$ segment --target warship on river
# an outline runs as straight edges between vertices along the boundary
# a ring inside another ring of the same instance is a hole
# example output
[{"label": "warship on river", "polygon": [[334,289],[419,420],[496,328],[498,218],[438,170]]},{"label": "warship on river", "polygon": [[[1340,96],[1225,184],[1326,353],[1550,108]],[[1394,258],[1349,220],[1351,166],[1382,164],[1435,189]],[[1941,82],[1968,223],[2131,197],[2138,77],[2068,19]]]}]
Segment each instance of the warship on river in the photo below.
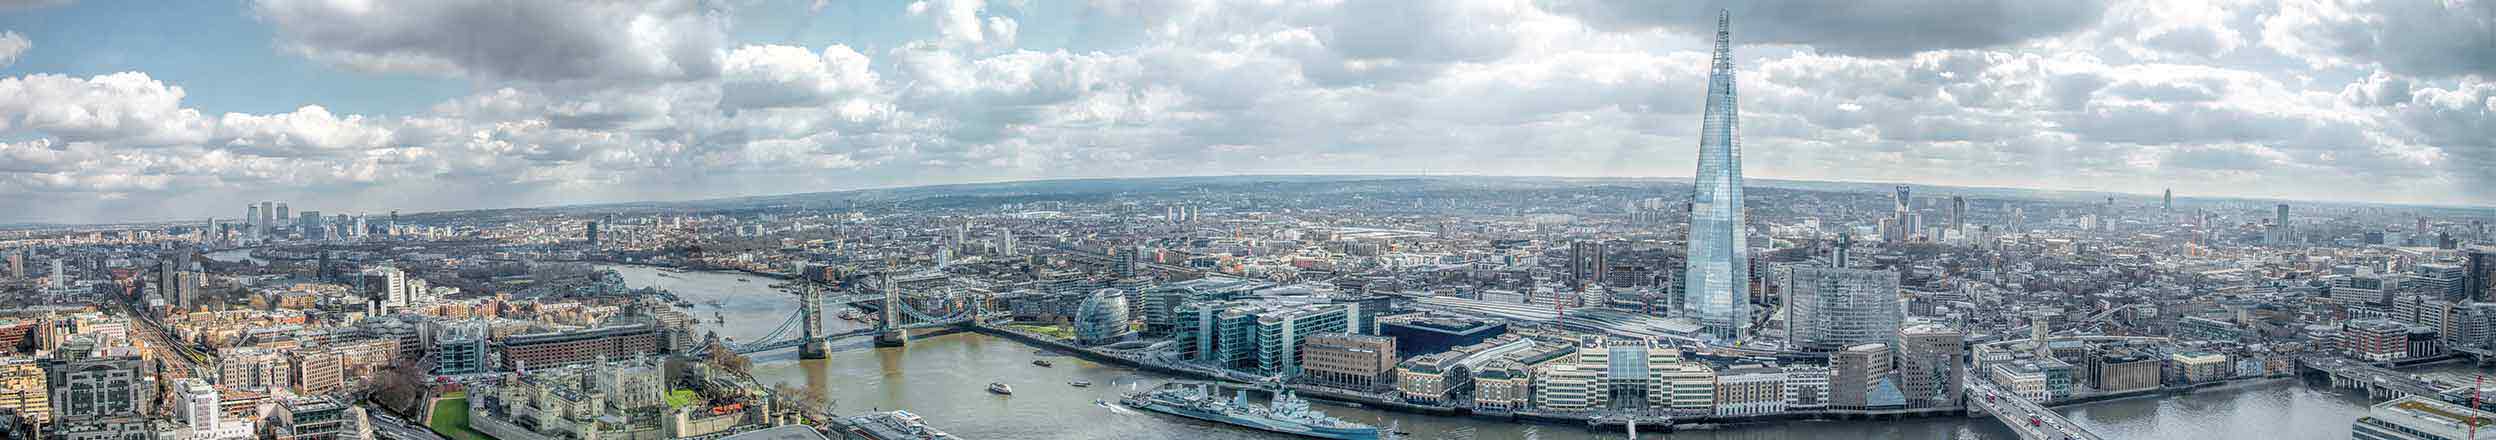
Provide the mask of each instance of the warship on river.
[{"label": "warship on river", "polygon": [[1249,403],[1244,390],[1237,393],[1228,401],[1214,397],[1209,384],[1189,384],[1167,383],[1151,390],[1128,394],[1119,403],[1129,407],[1273,432],[1318,438],[1345,440],[1375,440],[1390,437],[1377,427],[1341,420],[1311,409],[1306,401],[1299,399],[1289,391],[1277,391],[1269,405],[1260,407]]}]

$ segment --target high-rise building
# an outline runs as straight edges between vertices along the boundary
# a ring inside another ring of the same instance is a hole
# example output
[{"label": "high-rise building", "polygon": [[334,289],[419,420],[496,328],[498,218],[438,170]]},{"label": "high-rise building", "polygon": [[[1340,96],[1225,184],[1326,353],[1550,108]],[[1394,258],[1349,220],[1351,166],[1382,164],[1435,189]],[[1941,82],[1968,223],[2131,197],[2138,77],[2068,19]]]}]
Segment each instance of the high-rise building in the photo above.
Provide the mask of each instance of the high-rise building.
[{"label": "high-rise building", "polygon": [[1813,267],[1792,268],[1787,285],[1788,345],[1792,350],[1821,353],[1832,352],[1860,344],[1891,342],[1897,335],[1904,318],[1898,274],[1892,271]]},{"label": "high-rise building", "polygon": [[1963,392],[1962,384],[1965,379],[1965,363],[1961,361],[1966,340],[1962,333],[1945,325],[1933,323],[1925,323],[1903,328],[1899,334],[1899,348],[1895,365],[1900,377],[1899,387],[1909,408],[1934,408],[1956,406]]},{"label": "high-rise building", "polygon": [[1912,222],[1913,211],[1910,186],[1905,185],[1896,185],[1893,191],[1893,207],[1891,215],[1886,219],[1881,239],[1885,242],[1892,243],[1903,243],[1910,239],[1915,226]]},{"label": "high-rise building", "polygon": [[1967,205],[1963,196],[1952,196],[1951,201],[1949,230],[1954,234],[1964,233],[1965,218]]},{"label": "high-rise building", "polygon": [[290,214],[290,210],[287,204],[283,202],[275,203],[275,216],[273,224],[280,224],[290,222],[294,219]]},{"label": "high-rise building", "polygon": [[2465,293],[2477,301],[2485,302],[2496,301],[2496,248],[2479,247],[2464,251],[2464,274]]},{"label": "high-rise building", "polygon": [[596,221],[590,221],[586,223],[586,239],[588,246],[594,248],[600,245],[600,224]]},{"label": "high-rise building", "polygon": [[368,301],[378,305],[374,312],[379,313],[386,312],[389,308],[404,307],[409,304],[405,273],[394,267],[383,266],[366,269],[357,279],[358,285]]},{"label": "high-rise building", "polygon": [[1000,228],[999,251],[999,255],[1010,257],[1017,254],[1015,237],[1011,228]]},{"label": "high-rise building", "polygon": [[2172,212],[2173,208],[2173,194],[2172,189],[2165,189],[2162,198],[2161,210],[2167,212]]},{"label": "high-rise building", "polygon": [[2288,225],[2289,217],[2289,206],[2283,203],[2276,205],[2275,209],[2276,213],[2276,217],[2274,221],[2274,225],[2284,227]]},{"label": "high-rise building", "polygon": [[255,238],[259,236],[262,211],[258,204],[246,204],[246,215],[243,219],[245,230],[250,235]]},{"label": "high-rise building", "polygon": [[68,272],[66,271],[65,260],[61,258],[55,258],[50,261],[50,271],[47,276],[50,283],[50,287],[54,289],[66,289],[68,284],[69,278]]},{"label": "high-rise building", "polygon": [[1604,245],[1601,241],[1587,240],[1578,240],[1570,243],[1569,251],[1572,285],[1580,287],[1589,284],[1598,283],[1602,280],[1607,266]]},{"label": "high-rise building", "polygon": [[268,238],[274,227],[275,221],[275,211],[274,202],[266,201],[262,201],[259,206],[256,224],[256,233],[265,239]]},{"label": "high-rise building", "polygon": [[1893,356],[1890,344],[1873,343],[1849,347],[1831,355],[1831,375],[1829,382],[1830,407],[1834,409],[1861,409],[1878,406],[1903,405],[1903,400],[1894,383],[1889,380],[1892,369]]},{"label": "high-rise building", "polygon": [[1749,320],[1748,305],[1749,265],[1741,167],[1737,134],[1738,113],[1733,60],[1730,45],[1729,12],[1720,12],[1700,140],[1700,153],[1694,183],[1690,231],[1687,247],[1684,306],[1707,333],[1728,341],[1742,338]]},{"label": "high-rise building", "polygon": [[25,263],[28,257],[27,252],[25,248],[18,248],[10,251],[7,256],[7,266],[10,276],[17,278],[29,278],[25,268]]}]

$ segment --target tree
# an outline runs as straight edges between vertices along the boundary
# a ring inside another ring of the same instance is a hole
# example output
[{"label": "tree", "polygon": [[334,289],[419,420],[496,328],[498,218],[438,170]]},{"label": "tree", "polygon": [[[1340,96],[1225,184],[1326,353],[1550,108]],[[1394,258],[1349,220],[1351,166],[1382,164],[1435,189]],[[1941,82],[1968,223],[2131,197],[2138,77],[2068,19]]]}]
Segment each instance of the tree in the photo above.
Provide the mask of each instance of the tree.
[{"label": "tree", "polygon": [[713,344],[706,350],[706,360],[715,366],[742,375],[749,374],[753,362],[748,358],[731,350],[723,344]]}]

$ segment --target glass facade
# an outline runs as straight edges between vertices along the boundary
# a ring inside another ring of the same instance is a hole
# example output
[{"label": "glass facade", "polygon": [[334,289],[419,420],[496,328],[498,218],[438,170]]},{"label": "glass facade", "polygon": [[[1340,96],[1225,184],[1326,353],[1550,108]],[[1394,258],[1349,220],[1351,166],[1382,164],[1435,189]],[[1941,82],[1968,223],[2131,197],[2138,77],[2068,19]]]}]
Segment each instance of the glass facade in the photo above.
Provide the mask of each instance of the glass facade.
[{"label": "glass facade", "polygon": [[1743,233],[1745,222],[1737,124],[1737,98],[1729,40],[1729,16],[1720,14],[1701,134],[1699,158],[1694,185],[1684,284],[1686,314],[1699,322],[1705,332],[1727,341],[1741,337],[1748,320],[1747,301],[1749,275],[1748,252]]},{"label": "glass facade", "polygon": [[1101,345],[1123,341],[1132,331],[1126,293],[1118,289],[1099,289],[1082,302],[1075,317],[1075,335],[1081,345]]}]

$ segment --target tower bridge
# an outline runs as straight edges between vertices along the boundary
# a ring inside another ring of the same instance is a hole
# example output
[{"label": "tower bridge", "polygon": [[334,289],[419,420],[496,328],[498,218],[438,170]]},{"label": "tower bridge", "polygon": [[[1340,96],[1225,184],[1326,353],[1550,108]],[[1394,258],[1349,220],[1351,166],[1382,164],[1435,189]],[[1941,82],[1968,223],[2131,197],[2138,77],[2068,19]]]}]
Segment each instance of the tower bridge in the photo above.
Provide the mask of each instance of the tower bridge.
[{"label": "tower bridge", "polygon": [[[895,286],[889,273],[881,277],[880,292],[829,295],[815,283],[808,283],[798,295],[798,307],[778,326],[764,336],[745,342],[724,342],[727,347],[741,355],[796,348],[801,359],[822,359],[828,356],[834,341],[862,337],[873,337],[877,346],[896,346],[906,343],[908,330],[945,327],[977,323],[985,312],[986,292],[975,289],[951,289],[913,294]],[[824,308],[826,304],[845,307],[855,304],[875,304],[881,313],[872,326],[834,333],[823,329]]]}]

